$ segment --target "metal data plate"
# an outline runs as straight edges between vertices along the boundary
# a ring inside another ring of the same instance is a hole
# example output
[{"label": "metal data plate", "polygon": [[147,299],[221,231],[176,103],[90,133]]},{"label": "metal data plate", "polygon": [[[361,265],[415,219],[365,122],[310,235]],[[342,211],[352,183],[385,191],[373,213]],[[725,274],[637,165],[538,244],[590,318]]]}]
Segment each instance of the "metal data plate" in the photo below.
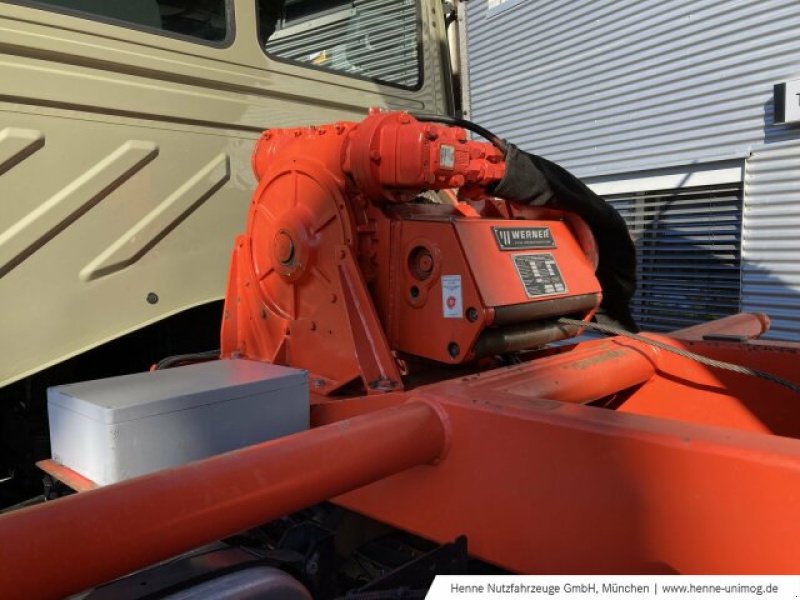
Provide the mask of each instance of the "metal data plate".
[{"label": "metal data plate", "polygon": [[551,295],[560,295],[568,292],[554,255],[549,253],[537,253],[535,254],[521,254],[513,255],[512,259],[518,275],[529,297],[537,297]]}]

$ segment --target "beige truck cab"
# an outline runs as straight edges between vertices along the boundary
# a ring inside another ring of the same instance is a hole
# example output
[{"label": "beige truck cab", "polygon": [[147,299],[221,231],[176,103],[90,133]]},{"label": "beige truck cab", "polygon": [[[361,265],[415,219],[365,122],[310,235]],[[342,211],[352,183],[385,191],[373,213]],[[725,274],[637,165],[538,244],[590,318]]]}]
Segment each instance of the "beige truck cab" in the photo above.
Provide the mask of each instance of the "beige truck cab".
[{"label": "beige truck cab", "polygon": [[233,239],[244,226],[246,209],[255,183],[249,163],[254,141],[265,128],[362,118],[370,105],[439,113],[452,112],[444,17],[440,0],[144,0],[55,0],[0,2],[0,338],[3,348],[0,364],[0,388],[177,313],[222,298]]}]

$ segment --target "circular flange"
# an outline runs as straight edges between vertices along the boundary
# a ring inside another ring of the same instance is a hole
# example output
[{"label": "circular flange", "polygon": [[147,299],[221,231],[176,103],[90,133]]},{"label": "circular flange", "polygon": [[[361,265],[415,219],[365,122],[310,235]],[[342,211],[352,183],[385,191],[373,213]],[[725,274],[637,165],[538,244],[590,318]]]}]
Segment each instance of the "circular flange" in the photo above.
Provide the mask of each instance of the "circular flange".
[{"label": "circular flange", "polygon": [[250,210],[247,233],[250,238],[252,273],[262,300],[273,311],[291,319],[309,317],[303,314],[305,308],[316,305],[311,296],[330,293],[332,283],[338,280],[336,261],[333,250],[342,245],[352,245],[352,228],[341,189],[336,179],[322,166],[311,161],[293,160],[275,168],[263,177]]}]

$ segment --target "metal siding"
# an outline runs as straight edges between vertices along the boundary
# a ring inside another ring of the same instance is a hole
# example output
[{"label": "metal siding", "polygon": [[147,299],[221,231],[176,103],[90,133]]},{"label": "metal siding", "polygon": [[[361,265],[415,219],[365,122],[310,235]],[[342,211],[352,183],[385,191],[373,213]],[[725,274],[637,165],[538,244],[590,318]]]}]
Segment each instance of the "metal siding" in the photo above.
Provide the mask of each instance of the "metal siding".
[{"label": "metal siding", "polygon": [[742,285],[743,289],[743,310],[768,313],[772,322],[769,337],[800,340],[800,242],[798,236],[800,221],[800,140],[767,146],[754,152],[746,164],[745,193]]},{"label": "metal siding", "polygon": [[800,75],[800,36],[800,4],[793,0],[724,1],[714,0],[677,1],[633,0],[614,1],[524,1],[504,10],[487,11],[487,1],[468,2],[468,38],[472,119],[523,147],[557,161],[583,177],[747,155],[754,145],[796,134],[784,126],[772,126],[772,84]]},{"label": "metal siding", "polygon": [[471,118],[524,148],[559,162],[582,178],[606,180],[643,170],[654,171],[730,158],[746,158],[741,275],[741,310],[765,312],[772,318],[771,337],[800,340],[800,246],[794,233],[800,222],[800,129],[773,123],[773,84],[800,77],[800,3],[792,0],[717,1],[711,0],[531,1],[512,1],[489,10],[487,0],[468,2],[468,36]]}]

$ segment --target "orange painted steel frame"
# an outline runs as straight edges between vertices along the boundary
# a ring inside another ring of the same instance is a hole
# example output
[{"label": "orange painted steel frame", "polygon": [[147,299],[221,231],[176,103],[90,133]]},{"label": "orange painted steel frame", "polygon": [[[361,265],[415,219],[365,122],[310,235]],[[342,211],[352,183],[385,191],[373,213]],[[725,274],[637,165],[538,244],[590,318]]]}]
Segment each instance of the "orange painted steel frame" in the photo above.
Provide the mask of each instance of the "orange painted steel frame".
[{"label": "orange painted steel frame", "polygon": [[[720,375],[683,359],[622,338],[583,343],[554,355],[505,369],[426,387],[423,398],[435,398],[447,413],[452,437],[449,454],[436,469],[414,469],[336,499],[342,506],[440,542],[466,533],[471,554],[521,573],[800,573],[800,441],[775,434],[800,436],[800,399],[790,392],[742,375]],[[798,382],[797,349],[780,346],[671,342],[677,346],[764,367]],[[318,423],[333,418],[346,407],[325,402],[315,410]],[[585,405],[591,401],[607,399],[615,410]]]},{"label": "orange painted steel frame", "polygon": [[[800,403],[794,393],[767,382],[733,373],[711,371],[689,360],[622,337],[568,345],[519,364],[421,387],[413,392],[335,400],[317,395],[312,407],[314,430],[0,516],[3,555],[0,564],[0,588],[19,598],[60,597],[327,498],[359,512],[434,540],[445,541],[466,533],[471,554],[511,570],[528,573],[799,573],[800,565]],[[744,343],[695,341],[703,332],[695,327],[685,338],[653,336],[672,345],[764,369],[797,382],[797,345],[752,341]],[[763,322],[759,317],[742,315],[708,327],[714,334],[749,335]],[[49,561],[52,552],[63,552],[69,561]]]},{"label": "orange painted steel frame", "polygon": [[[434,461],[446,451],[447,437],[438,409],[424,402],[413,402],[398,407],[224,454],[174,469],[169,469],[115,484],[0,516],[0,587],[3,598],[61,598],[174,555],[295,511],[297,507],[310,505],[419,464]],[[38,563],[55,552],[60,558],[43,569]]]}]

